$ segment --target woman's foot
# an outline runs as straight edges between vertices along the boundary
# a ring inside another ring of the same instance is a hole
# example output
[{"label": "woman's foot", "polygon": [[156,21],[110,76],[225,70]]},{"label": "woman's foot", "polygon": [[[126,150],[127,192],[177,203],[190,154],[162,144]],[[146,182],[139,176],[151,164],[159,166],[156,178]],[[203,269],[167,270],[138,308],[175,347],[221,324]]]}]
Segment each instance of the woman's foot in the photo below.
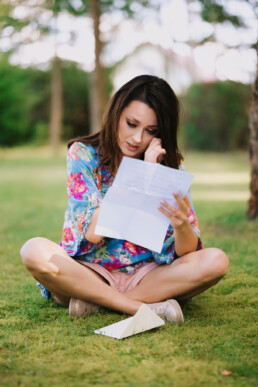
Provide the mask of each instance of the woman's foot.
[{"label": "woman's foot", "polygon": [[71,297],[69,304],[69,315],[71,316],[80,317],[88,315],[94,313],[99,313],[99,312],[104,309],[95,304],[88,302],[83,301],[78,299],[72,298]]},{"label": "woman's foot", "polygon": [[146,304],[154,311],[154,312],[166,322],[172,322],[176,323],[180,325],[183,324],[184,320],[183,314],[181,308],[179,304],[176,300],[172,299],[170,299],[163,302]]},{"label": "woman's foot", "polygon": [[[172,322],[176,323],[180,325],[183,324],[184,320],[183,314],[180,306],[177,301],[173,299],[170,299],[163,302],[147,304],[154,312],[166,322]],[[104,310],[104,308],[98,305],[88,302],[73,298],[71,298],[69,305],[69,316],[81,317],[86,316],[93,313],[98,313]]]}]

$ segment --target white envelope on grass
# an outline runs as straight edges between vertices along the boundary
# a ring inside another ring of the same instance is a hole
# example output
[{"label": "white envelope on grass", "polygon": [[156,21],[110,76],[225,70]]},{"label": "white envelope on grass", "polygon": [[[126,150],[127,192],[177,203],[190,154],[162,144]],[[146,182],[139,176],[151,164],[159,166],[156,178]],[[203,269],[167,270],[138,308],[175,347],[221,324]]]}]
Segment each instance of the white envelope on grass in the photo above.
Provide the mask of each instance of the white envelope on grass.
[{"label": "white envelope on grass", "polygon": [[145,331],[156,328],[165,324],[165,322],[153,311],[145,304],[143,304],[136,313],[135,315],[119,322],[110,325],[96,330],[93,332],[96,334],[103,335],[118,339],[122,339]]}]

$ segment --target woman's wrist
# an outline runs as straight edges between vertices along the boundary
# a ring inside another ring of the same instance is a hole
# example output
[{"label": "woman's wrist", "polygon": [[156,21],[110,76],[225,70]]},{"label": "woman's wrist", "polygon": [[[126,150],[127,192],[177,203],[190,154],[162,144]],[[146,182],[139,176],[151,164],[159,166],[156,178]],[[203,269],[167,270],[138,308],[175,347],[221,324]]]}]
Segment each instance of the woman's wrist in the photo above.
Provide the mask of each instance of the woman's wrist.
[{"label": "woman's wrist", "polygon": [[174,228],[175,246],[175,250],[177,255],[180,256],[184,255],[188,253],[196,251],[196,250],[198,243],[198,237],[196,233],[194,231],[189,221],[185,223],[184,224]]},{"label": "woman's wrist", "polygon": [[191,228],[191,232],[192,231],[192,227],[187,217],[186,219],[185,219],[180,223],[173,226],[174,230],[175,231],[186,234],[187,233],[188,233]]},{"label": "woman's wrist", "polygon": [[103,238],[103,236],[95,234],[95,230],[97,223],[100,210],[100,207],[97,207],[94,211],[92,217],[92,218],[87,230],[86,229],[85,238],[90,242],[96,244],[100,242]]}]

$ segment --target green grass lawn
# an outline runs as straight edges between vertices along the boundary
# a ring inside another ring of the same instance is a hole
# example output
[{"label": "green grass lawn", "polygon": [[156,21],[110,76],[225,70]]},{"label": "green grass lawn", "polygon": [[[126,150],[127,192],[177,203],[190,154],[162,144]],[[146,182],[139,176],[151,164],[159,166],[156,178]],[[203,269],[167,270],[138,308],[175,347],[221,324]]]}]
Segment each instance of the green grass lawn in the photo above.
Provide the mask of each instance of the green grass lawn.
[{"label": "green grass lawn", "polygon": [[[258,223],[247,221],[246,212],[248,193],[249,167],[247,154],[204,154],[192,153],[186,154],[185,163],[187,170],[196,174],[192,189],[192,194],[205,247],[215,246],[223,249],[228,254],[231,264],[227,276],[217,285],[183,306],[185,324],[179,327],[172,324],[167,324],[157,329],[121,341],[94,335],[93,330],[127,317],[116,313],[92,315],[84,319],[70,318],[67,310],[41,297],[33,279],[21,264],[19,249],[26,240],[35,236],[44,236],[59,243],[66,201],[65,177],[66,173],[65,147],[58,158],[50,157],[48,148],[34,149],[29,147],[10,150],[0,150],[0,239],[0,261],[1,265],[0,284],[0,386],[103,386],[252,386],[256,384],[257,357],[255,337],[255,306],[257,302],[256,288]],[[222,374],[226,369],[232,372],[228,377]]]}]

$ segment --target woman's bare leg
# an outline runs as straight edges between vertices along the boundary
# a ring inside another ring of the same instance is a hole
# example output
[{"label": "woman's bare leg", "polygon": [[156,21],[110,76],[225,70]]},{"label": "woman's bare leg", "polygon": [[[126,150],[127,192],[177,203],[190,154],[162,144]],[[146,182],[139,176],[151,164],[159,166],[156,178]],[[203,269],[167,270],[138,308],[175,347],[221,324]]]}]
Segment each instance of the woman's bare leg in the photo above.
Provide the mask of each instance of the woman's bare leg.
[{"label": "woman's bare leg", "polygon": [[221,250],[214,248],[209,248],[202,250],[187,254],[168,265],[164,264],[147,273],[135,288],[126,293],[127,296],[135,300],[148,303],[153,303],[172,298],[179,300],[185,300],[202,292],[215,284],[226,274],[229,263],[227,256]]},{"label": "woman's bare leg", "polygon": [[219,249],[207,249],[185,255],[169,265],[162,265],[148,273],[135,288],[125,294],[122,294],[105,283],[104,279],[92,270],[78,263],[68,256],[64,249],[55,243],[43,238],[34,238],[25,243],[21,250],[21,256],[24,264],[29,271],[39,282],[56,295],[63,305],[68,305],[71,297],[87,301],[129,314],[135,314],[142,302],[149,303],[157,302],[171,298],[175,298],[179,300],[184,300],[202,292],[216,283],[226,274],[228,266],[228,257]]},{"label": "woman's bare leg", "polygon": [[44,238],[34,238],[25,243],[20,252],[24,265],[36,280],[37,280],[51,292],[52,291],[65,306],[71,297],[90,302],[131,315],[135,314],[141,305],[140,301],[130,298],[114,289],[110,286],[96,273],[90,269],[80,264],[68,256],[65,250],[55,243]]}]

